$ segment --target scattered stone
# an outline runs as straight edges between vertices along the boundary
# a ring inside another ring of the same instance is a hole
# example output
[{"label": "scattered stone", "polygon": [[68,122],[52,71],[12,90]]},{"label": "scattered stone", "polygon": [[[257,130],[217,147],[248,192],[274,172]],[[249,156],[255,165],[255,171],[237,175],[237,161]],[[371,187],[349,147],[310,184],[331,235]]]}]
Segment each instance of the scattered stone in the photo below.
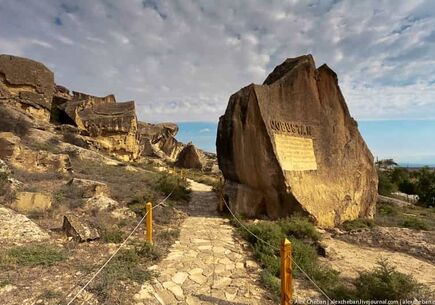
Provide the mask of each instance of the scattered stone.
[{"label": "scattered stone", "polygon": [[177,284],[180,285],[182,285],[187,278],[188,276],[189,275],[185,272],[178,272],[172,277],[172,281]]},{"label": "scattered stone", "polygon": [[89,198],[94,197],[100,195],[106,195],[110,193],[106,184],[98,181],[91,180],[85,179],[73,178],[66,184],[76,188],[82,192],[82,197],[85,198]]},{"label": "scattered stone", "polygon": [[246,260],[248,261],[245,261],[244,267],[249,270],[259,270],[260,268],[260,267],[256,262],[251,260]]},{"label": "scattered stone", "polygon": [[72,214],[64,215],[64,219],[62,228],[65,233],[69,236],[73,237],[76,241],[83,242],[95,240],[101,238],[96,228],[93,227],[89,224],[83,222],[76,216]]},{"label": "scattered stone", "polygon": [[117,208],[110,212],[112,217],[120,220],[125,219],[133,219],[137,216],[136,215],[133,211],[128,208],[124,207],[119,207],[121,208]]},{"label": "scattered stone", "polygon": [[249,85],[231,96],[225,113],[220,119],[218,128],[217,149],[219,166],[225,178],[225,192],[233,212],[253,217],[266,214],[271,218],[280,218],[296,212],[307,214],[321,227],[332,227],[345,221],[362,217],[373,217],[377,195],[377,184],[378,180],[373,157],[358,130],[356,121],[351,117],[345,101],[338,85],[337,75],[328,67],[324,65],[317,69],[311,54],[295,58],[291,58],[275,68],[262,85]]},{"label": "scattered stone", "polygon": [[16,195],[16,200],[13,202],[12,207],[16,211],[25,213],[38,212],[42,212],[46,211],[50,209],[52,205],[52,200],[51,196],[42,193],[34,192],[18,192]]}]

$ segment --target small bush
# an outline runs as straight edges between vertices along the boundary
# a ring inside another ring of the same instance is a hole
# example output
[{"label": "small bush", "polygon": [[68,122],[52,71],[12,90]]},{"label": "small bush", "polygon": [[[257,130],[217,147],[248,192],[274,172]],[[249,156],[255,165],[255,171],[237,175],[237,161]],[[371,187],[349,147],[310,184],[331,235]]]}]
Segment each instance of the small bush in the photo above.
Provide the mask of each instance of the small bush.
[{"label": "small bush", "polygon": [[39,298],[46,299],[55,299],[59,298],[63,296],[62,293],[56,291],[50,290],[44,290],[44,291],[39,297]]},{"label": "small bush", "polygon": [[65,252],[61,250],[52,246],[44,245],[28,245],[24,246],[16,246],[7,250],[5,250],[0,253],[0,267],[7,269],[11,268],[15,266],[39,266],[37,265],[49,266],[53,265],[58,262],[65,260],[66,258]]},{"label": "small bush", "polygon": [[315,241],[319,240],[321,236],[319,232],[317,231],[315,227],[307,218],[296,216],[291,217],[280,221],[280,225],[284,233],[289,236],[291,235],[297,238],[302,239],[306,238]]},{"label": "small bush", "polygon": [[100,236],[103,241],[107,243],[120,243],[124,241],[124,234],[122,231],[114,229],[110,230],[111,229],[102,229],[104,230],[100,230]]},{"label": "small bush", "polygon": [[156,180],[155,185],[156,189],[162,193],[167,196],[171,194],[170,198],[173,200],[182,201],[189,201],[191,192],[188,188],[188,184],[186,180],[181,178],[174,175],[167,174],[163,174]]},{"label": "small bush", "polygon": [[361,299],[388,300],[395,300],[412,299],[421,296],[421,292],[423,288],[413,277],[399,272],[385,261],[380,261],[374,271],[361,273],[355,284],[357,297]]},{"label": "small bush", "polygon": [[346,221],[342,224],[342,228],[347,231],[350,231],[358,229],[369,228],[374,227],[375,224],[373,220],[369,219],[363,219],[359,218],[354,220]]},{"label": "small bush", "polygon": [[64,206],[68,207],[72,209],[78,208],[82,206],[84,202],[82,196],[83,198],[83,192],[84,191],[79,188],[72,185],[66,184],[59,188],[54,194],[54,199],[55,205],[60,206]]},{"label": "small bush", "polygon": [[418,230],[428,230],[428,225],[425,221],[421,220],[416,217],[408,217],[401,222],[401,226],[404,226],[402,227]]},{"label": "small bush", "polygon": [[379,205],[378,206],[378,212],[382,215],[389,215],[393,216],[398,215],[398,212],[397,207],[390,205],[385,204],[381,204]]},{"label": "small bush", "polygon": [[0,172],[0,196],[3,196],[7,194],[8,190],[8,175],[6,173],[2,172]]},{"label": "small bush", "polygon": [[63,140],[68,143],[79,147],[86,148],[86,149],[90,147],[89,146],[87,142],[84,139],[77,135],[71,132],[65,132],[63,135]]},{"label": "small bush", "polygon": [[154,261],[159,260],[162,254],[152,245],[146,242],[145,242],[143,243],[142,243],[135,245],[136,252],[139,256],[139,257],[148,259]]}]

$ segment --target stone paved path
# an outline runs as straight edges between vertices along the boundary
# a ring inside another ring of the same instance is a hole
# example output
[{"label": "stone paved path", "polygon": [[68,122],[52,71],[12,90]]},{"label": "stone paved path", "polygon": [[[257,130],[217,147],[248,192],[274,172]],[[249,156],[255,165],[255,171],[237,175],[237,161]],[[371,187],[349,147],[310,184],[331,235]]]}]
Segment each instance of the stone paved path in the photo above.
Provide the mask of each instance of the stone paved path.
[{"label": "stone paved path", "polygon": [[249,253],[247,244],[236,237],[234,230],[227,219],[220,218],[216,212],[216,198],[210,187],[190,180],[192,192],[192,199],[190,203],[188,212],[189,216],[181,226],[180,238],[171,248],[168,256],[157,265],[150,267],[160,273],[159,277],[150,283],[145,283],[134,297],[136,305],[155,304],[167,305],[172,304],[183,304],[194,305],[198,304],[247,305],[266,305],[273,304],[259,281],[259,267],[252,259]]}]

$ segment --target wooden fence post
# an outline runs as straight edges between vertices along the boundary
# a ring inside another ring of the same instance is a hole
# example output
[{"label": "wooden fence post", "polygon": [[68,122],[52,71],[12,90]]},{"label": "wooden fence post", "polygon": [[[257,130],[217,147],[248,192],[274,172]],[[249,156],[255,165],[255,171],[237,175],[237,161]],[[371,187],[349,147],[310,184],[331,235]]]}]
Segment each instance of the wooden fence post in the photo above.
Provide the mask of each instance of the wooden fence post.
[{"label": "wooden fence post", "polygon": [[292,304],[292,258],[291,260],[292,255],[291,242],[287,239],[283,239],[281,246],[281,301],[281,305],[288,305]]},{"label": "wooden fence post", "polygon": [[146,205],[146,214],[147,212],[146,221],[146,241],[152,245],[153,245],[152,230],[152,203],[150,202],[149,201]]}]

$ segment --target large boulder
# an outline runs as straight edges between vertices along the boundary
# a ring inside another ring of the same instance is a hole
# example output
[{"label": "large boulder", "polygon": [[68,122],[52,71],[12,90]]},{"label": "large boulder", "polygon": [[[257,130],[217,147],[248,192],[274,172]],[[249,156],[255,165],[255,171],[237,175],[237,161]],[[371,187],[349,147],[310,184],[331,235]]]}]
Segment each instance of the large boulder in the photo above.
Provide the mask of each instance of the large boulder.
[{"label": "large boulder", "polygon": [[135,110],[135,105],[133,101],[122,103],[117,103],[113,95],[109,95],[105,97],[97,97],[78,92],[73,92],[73,95],[69,101],[64,91],[64,98],[61,95],[63,89],[58,88],[57,93],[60,96],[56,99],[57,115],[61,123],[72,124],[78,127],[82,134],[90,137],[94,139],[98,145],[98,148],[109,152],[111,155],[124,161],[132,161],[139,157],[141,150],[137,134],[138,125]]},{"label": "large boulder", "polygon": [[0,55],[0,99],[7,99],[8,103],[13,103],[19,108],[30,114],[37,119],[45,121],[49,121],[54,88],[54,76],[52,71],[40,63],[29,59],[8,55]]},{"label": "large boulder", "polygon": [[199,150],[192,143],[188,143],[184,148],[179,154],[176,163],[175,161],[175,166],[183,168],[194,169],[202,170],[205,166],[206,164],[206,160],[204,154]]},{"label": "large boulder", "polygon": [[138,135],[143,148],[142,153],[145,156],[157,157],[163,159],[171,161],[175,161],[179,153],[183,149],[184,145],[176,140],[175,137],[178,132],[178,126],[174,123],[163,123],[155,124],[140,122],[138,124]]},{"label": "large boulder", "polygon": [[310,216],[318,226],[329,227],[359,217],[373,217],[377,194],[377,176],[373,157],[360,134],[355,121],[351,116],[339,87],[336,74],[328,67],[324,65],[317,69],[311,55],[288,59],[282,64],[275,68],[262,85],[251,84],[232,95],[224,115],[220,118],[217,139],[217,150],[219,166],[225,178],[225,193],[234,212],[254,216],[267,215],[272,218],[284,217],[296,212]]}]

